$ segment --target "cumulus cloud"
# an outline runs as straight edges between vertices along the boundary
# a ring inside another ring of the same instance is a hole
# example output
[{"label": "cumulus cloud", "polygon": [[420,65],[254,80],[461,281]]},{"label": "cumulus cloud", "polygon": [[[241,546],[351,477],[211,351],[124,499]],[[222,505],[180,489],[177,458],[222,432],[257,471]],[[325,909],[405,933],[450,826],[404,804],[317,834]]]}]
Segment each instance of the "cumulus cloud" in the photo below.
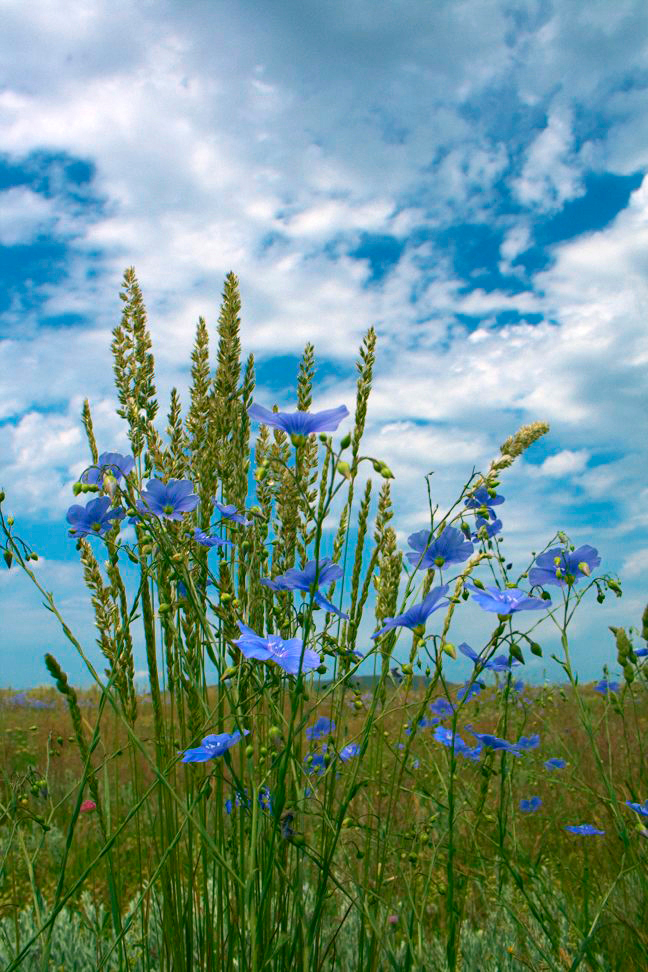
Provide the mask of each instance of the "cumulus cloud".
[{"label": "cumulus cloud", "polygon": [[[373,324],[380,338],[364,448],[392,466],[399,541],[426,523],[427,497],[423,476],[432,469],[435,503],[450,505],[474,467],[484,470],[508,435],[525,422],[548,420],[552,432],[506,474],[506,535],[518,564],[557,530],[571,525],[577,541],[600,544],[606,569],[628,568],[637,579],[646,522],[638,503],[646,462],[637,417],[646,400],[648,179],[608,225],[570,239],[544,237],[541,261],[529,258],[547,221],[586,193],[588,174],[633,174],[648,167],[643,3],[594,0],[584,8],[478,0],[431,9],[415,0],[389,8],[367,3],[287,3],[259,10],[258,4],[139,4],[91,0],[71,19],[60,2],[35,3],[27,21],[17,0],[4,4],[5,82],[0,94],[0,134],[9,181],[0,194],[0,242],[12,254],[44,237],[52,247],[46,270],[9,283],[0,318],[0,421],[3,430],[2,483],[15,512],[64,529],[72,483],[90,459],[80,419],[83,398],[90,398],[99,450],[129,451],[125,423],[117,417],[110,344],[123,307],[118,295],[125,267],[134,265],[147,305],[163,431],[172,386],[188,411],[191,351],[199,315],[209,323],[212,365],[222,282],[230,269],[240,277],[243,352],[253,352],[261,369],[275,355],[299,356],[310,340],[324,369],[316,379],[317,409],[355,399],[354,358],[366,329]],[[280,384],[294,408],[294,371],[259,380],[258,401],[276,401]],[[69,582],[70,564],[52,550],[47,561],[52,581]],[[380,267],[375,251],[379,238],[393,248]]]}]

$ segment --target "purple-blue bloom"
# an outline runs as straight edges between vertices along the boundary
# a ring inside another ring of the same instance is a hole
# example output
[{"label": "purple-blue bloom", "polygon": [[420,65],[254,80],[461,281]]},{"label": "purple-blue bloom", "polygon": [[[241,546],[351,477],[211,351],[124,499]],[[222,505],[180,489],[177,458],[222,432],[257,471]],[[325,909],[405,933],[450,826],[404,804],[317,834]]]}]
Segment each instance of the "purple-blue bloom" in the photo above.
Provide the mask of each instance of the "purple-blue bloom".
[{"label": "purple-blue bloom", "polygon": [[445,697],[439,697],[429,704],[430,710],[440,717],[444,717],[452,715],[454,711],[454,707]]},{"label": "purple-blue bloom", "polygon": [[235,504],[224,505],[214,499],[214,504],[224,518],[245,525],[249,525],[254,521],[248,520],[241,514],[237,510]]},{"label": "purple-blue bloom", "polygon": [[510,658],[503,654],[485,661],[465,642],[459,645],[459,650],[473,661],[475,668],[483,669],[484,668],[497,672],[508,672],[512,666],[522,664],[516,659]]},{"label": "purple-blue bloom", "polygon": [[102,486],[104,473],[110,473],[119,481],[122,475],[128,476],[135,466],[135,462],[134,458],[130,456],[126,457],[118,453],[114,453],[104,452],[98,456],[98,465],[93,465],[82,474],[80,481],[85,484]]},{"label": "purple-blue bloom", "polygon": [[[436,726],[439,721],[439,717],[434,717],[436,718],[429,720],[422,717],[418,722],[418,727],[423,728],[430,728]],[[412,734],[412,728],[408,727],[404,730],[407,735]]]},{"label": "purple-blue bloom", "polygon": [[471,729],[469,730],[484,746],[497,750],[504,750],[517,756],[521,755],[518,751],[516,744],[512,744],[505,740],[488,733],[477,733]]},{"label": "purple-blue bloom", "polygon": [[342,761],[345,762],[355,756],[360,752],[361,746],[355,743],[352,743],[347,745],[339,752],[339,756]]},{"label": "purple-blue bloom", "polygon": [[494,521],[496,517],[495,512],[490,508],[496,505],[500,505],[505,501],[505,497],[496,494],[494,498],[490,496],[487,488],[482,486],[476,490],[472,498],[465,499],[464,503],[467,508],[475,509],[483,507],[487,507],[489,516]]},{"label": "purple-blue bloom", "polygon": [[565,829],[579,835],[604,835],[605,831],[597,829],[597,828],[589,824],[584,824],[580,825],[569,825],[565,826]]},{"label": "purple-blue bloom", "polygon": [[329,746],[325,742],[321,748],[321,752],[308,753],[304,760],[306,767],[306,771],[310,774],[317,771],[320,776],[326,769],[325,755]]},{"label": "purple-blue bloom", "polygon": [[407,553],[407,558],[414,566],[419,565],[421,569],[449,566],[467,560],[473,552],[473,546],[459,529],[447,525],[436,540],[430,542],[433,535],[430,531],[423,530],[408,536],[408,543],[417,553]]},{"label": "purple-blue bloom", "polygon": [[[199,496],[192,492],[194,487],[191,481],[171,479],[167,484],[154,477],[147,484],[147,490],[142,491],[142,499],[135,502],[136,508],[143,515],[153,514],[160,518],[177,521],[182,520],[182,513],[195,511],[199,504]],[[139,521],[139,516],[129,517],[129,524]]]},{"label": "purple-blue bloom", "polygon": [[560,758],[551,758],[544,763],[546,768],[550,770],[563,768],[567,765],[566,761]]},{"label": "purple-blue bloom", "polygon": [[642,816],[648,817],[648,799],[647,801],[643,804],[626,801],[626,805],[636,812],[638,814]]},{"label": "purple-blue bloom", "polygon": [[540,737],[538,733],[534,735],[529,737],[520,737],[516,744],[520,749],[529,750],[537,748],[540,744]]},{"label": "purple-blue bloom", "polygon": [[475,524],[475,529],[471,535],[473,542],[477,542],[481,539],[480,535],[482,528],[485,528],[488,539],[492,537],[501,531],[502,527],[502,521],[499,519],[494,520],[494,522],[489,524],[487,520],[481,517],[477,517]]},{"label": "purple-blue bloom", "polygon": [[335,431],[341,421],[349,415],[348,409],[343,405],[336,408],[314,413],[299,410],[293,413],[283,412],[273,412],[257,404],[252,404],[247,410],[249,417],[271,427],[281,429],[291,435],[304,436],[325,431]]},{"label": "purple-blue bloom", "polygon": [[[233,733],[211,734],[203,738],[201,746],[196,748],[185,750],[183,757],[182,762],[203,762],[221,756],[225,751],[233,746],[241,739],[241,732],[236,729]],[[249,734],[249,730],[243,730],[243,735]]]},{"label": "purple-blue bloom", "polygon": [[464,684],[458,691],[457,695],[458,701],[462,701],[465,698],[467,702],[474,696],[479,695],[484,687],[484,686],[480,681],[475,681],[470,684],[470,680],[467,680]]},{"label": "purple-blue bloom", "polygon": [[[234,641],[246,658],[275,662],[289,674],[298,674],[300,658],[302,653],[303,639],[295,638],[285,641],[278,635],[270,635],[265,638],[256,634],[253,630],[239,620],[237,623],[242,633],[240,638]],[[306,673],[320,666],[319,654],[311,649],[306,648],[303,653],[302,673]]]},{"label": "purple-blue bloom", "polygon": [[605,678],[600,680],[594,688],[594,690],[602,694],[607,694],[610,692],[618,692],[620,687],[620,683],[616,681],[611,682]]},{"label": "purple-blue bloom", "polygon": [[509,614],[523,610],[540,610],[551,606],[551,601],[532,597],[522,590],[515,588],[509,588],[502,590],[490,585],[485,591],[467,582],[463,586],[473,592],[473,598],[483,610],[500,614]]},{"label": "purple-blue bloom", "polygon": [[110,520],[121,520],[126,515],[122,509],[109,509],[111,502],[110,497],[104,496],[92,500],[84,507],[78,504],[72,505],[68,510],[66,518],[73,528],[68,531],[69,536],[84,536],[88,535],[101,536],[114,525]]},{"label": "purple-blue bloom", "polygon": [[[290,568],[285,574],[278,576],[273,580],[268,578],[262,578],[261,583],[275,591],[301,590],[308,593],[314,588],[316,575],[316,561],[312,560],[307,563],[304,569]],[[319,575],[317,579],[317,589],[343,577],[343,572],[339,565],[333,563],[331,558],[325,558],[319,561]],[[349,616],[341,611],[315,589],[314,601],[322,607],[344,619],[348,620]]]},{"label": "purple-blue bloom", "polygon": [[539,585],[553,584],[563,587],[567,585],[567,575],[571,576],[573,584],[590,575],[591,571],[602,562],[597,550],[591,546],[586,544],[571,552],[561,547],[555,547],[538,556],[534,562],[538,565],[529,571],[529,580],[532,586]]},{"label": "purple-blue bloom", "polygon": [[203,546],[211,548],[214,547],[232,547],[234,546],[233,542],[228,540],[210,536],[205,532],[196,527],[194,531],[194,540]]},{"label": "purple-blue bloom", "polygon": [[384,626],[371,636],[374,640],[386,631],[392,628],[403,626],[413,629],[424,625],[430,614],[442,607],[446,606],[449,602],[439,600],[448,592],[449,584],[444,584],[430,592],[420,604],[414,606],[404,613],[394,618],[387,618]]},{"label": "purple-blue bloom", "polygon": [[525,813],[533,813],[542,805],[542,801],[537,795],[527,800],[522,799],[520,802],[520,810]]},{"label": "purple-blue bloom", "polygon": [[334,731],[336,727],[335,723],[325,717],[320,717],[313,726],[306,729],[305,732],[306,737],[312,739],[318,739],[322,736]]}]

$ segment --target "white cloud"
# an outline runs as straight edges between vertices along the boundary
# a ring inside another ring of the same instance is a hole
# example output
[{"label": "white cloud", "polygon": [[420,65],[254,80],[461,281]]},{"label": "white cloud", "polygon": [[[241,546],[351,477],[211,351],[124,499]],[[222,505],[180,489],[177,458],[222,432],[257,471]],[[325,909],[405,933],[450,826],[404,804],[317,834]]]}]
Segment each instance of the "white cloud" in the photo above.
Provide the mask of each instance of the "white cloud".
[{"label": "white cloud", "polygon": [[[123,308],[118,296],[124,268],[134,264],[148,311],[160,408],[156,425],[164,432],[170,391],[176,385],[187,414],[190,358],[198,316],[207,318],[214,364],[215,329],[224,277],[232,269],[241,279],[243,354],[300,354],[307,341],[338,368],[335,376],[315,384],[318,409],[355,399],[353,359],[370,324],[380,336],[364,449],[385,459],[395,472],[400,536],[422,526],[428,509],[423,475],[433,469],[434,502],[453,503],[474,464],[484,469],[506,437],[523,423],[546,418],[551,424],[544,462],[520,460],[506,475],[506,534],[519,560],[568,519],[575,488],[594,501],[612,497],[639,532],[647,526],[637,502],[645,466],[645,447],[638,442],[637,413],[645,399],[648,221],[648,179],[609,228],[551,248],[552,263],[516,293],[465,287],[448,249],[435,241],[439,229],[487,223],[505,234],[499,248],[501,273],[534,242],[533,219],[582,193],[587,166],[627,173],[648,164],[645,89],[620,82],[645,67],[642,3],[591,2],[586,8],[519,9],[479,0],[430,9],[414,2],[387,9],[371,4],[286,4],[259,12],[257,4],[139,4],[93,0],[71,19],[60,2],[36,3],[27,22],[20,3],[5,3],[5,85],[0,94],[0,139],[12,165],[45,150],[94,164],[92,190],[103,202],[91,210],[66,194],[60,164],[51,195],[12,187],[0,194],[0,243],[27,244],[43,231],[67,245],[64,278],[26,285],[0,315],[0,420],[3,424],[2,484],[16,512],[64,525],[72,483],[90,459],[80,418],[83,398],[90,398],[99,450],[129,451],[124,422],[118,418],[109,343]],[[348,256],[365,234],[396,236],[406,247],[380,284],[368,287],[369,260]],[[81,314],[85,328],[44,328],[48,316]],[[599,534],[621,562],[620,525],[604,524]],[[498,211],[502,183],[515,192],[523,211]],[[471,334],[456,321],[455,313],[487,319]],[[522,321],[496,326],[496,315],[510,310]],[[588,468],[601,452],[615,452],[616,460]],[[606,122],[585,135],[587,113]],[[632,549],[623,562],[633,570],[641,553]],[[523,320],[529,314],[543,315],[537,326]],[[259,386],[259,401],[277,395]],[[37,160],[40,175],[54,168]]]}]

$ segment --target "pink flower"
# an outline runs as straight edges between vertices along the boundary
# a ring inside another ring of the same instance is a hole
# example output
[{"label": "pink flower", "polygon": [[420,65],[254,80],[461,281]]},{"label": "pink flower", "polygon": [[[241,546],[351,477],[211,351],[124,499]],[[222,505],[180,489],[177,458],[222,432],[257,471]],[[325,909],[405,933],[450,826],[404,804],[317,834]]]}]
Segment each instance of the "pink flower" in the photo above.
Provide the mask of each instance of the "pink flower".
[{"label": "pink flower", "polygon": [[85,800],[81,805],[80,809],[80,813],[87,813],[92,811],[96,809],[96,803],[91,800]]},{"label": "pink flower", "polygon": [[387,920],[390,925],[394,925],[398,923],[399,917],[398,915],[394,914],[388,916]]}]

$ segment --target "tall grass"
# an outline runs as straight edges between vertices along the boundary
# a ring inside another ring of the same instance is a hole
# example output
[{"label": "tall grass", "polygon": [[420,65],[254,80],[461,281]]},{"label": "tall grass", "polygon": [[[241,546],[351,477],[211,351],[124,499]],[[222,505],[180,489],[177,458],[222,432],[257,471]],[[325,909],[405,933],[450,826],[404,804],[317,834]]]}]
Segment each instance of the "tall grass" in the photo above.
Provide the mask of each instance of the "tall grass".
[{"label": "tall grass", "polygon": [[[184,423],[176,389],[172,389],[165,447],[153,424],[157,411],[153,358],[141,293],[132,267],[124,275],[123,315],[112,345],[120,416],[127,421],[133,469],[125,475],[101,465],[87,399],[82,416],[95,474],[74,485],[75,494],[98,493],[120,517],[92,523],[76,542],[93,605],[105,669],[99,672],[28,565],[38,558],[0,511],[7,568],[18,563],[39,589],[96,683],[92,693],[77,693],[51,652],[44,659],[57,693],[2,695],[4,742],[0,876],[0,955],[5,969],[234,970],[339,970],[638,969],[648,967],[645,804],[645,649],[636,649],[623,628],[613,629],[624,686],[583,689],[572,669],[566,627],[586,592],[622,594],[618,579],[591,576],[591,558],[526,591],[532,601],[496,600],[529,585],[529,567],[513,582],[493,523],[499,476],[549,428],[538,421],[508,438],[485,474],[473,472],[453,507],[439,519],[428,488],[429,534],[404,564],[393,527],[389,468],[360,450],[375,362],[376,333],[369,328],[360,350],[354,425],[335,448],[332,435],[282,431],[268,415],[250,452],[254,359],[241,366],[238,280],[231,272],[225,280],[215,375],[211,380],[207,328],[200,318],[192,358],[191,405]],[[498,619],[466,685],[452,685],[447,669],[458,650],[447,638],[453,624],[460,640],[460,605],[471,595]],[[548,620],[560,629],[566,688],[525,689],[519,679],[525,651],[543,654],[532,630]],[[196,501],[179,514],[172,503],[144,516],[140,503],[150,481],[190,483]],[[312,415],[314,348],[307,344],[297,375],[297,411]],[[146,697],[136,692],[132,631],[138,622],[143,628],[150,688]],[[455,556],[425,557],[453,523],[474,546]],[[443,617],[400,615],[442,589]],[[127,558],[139,568],[138,592],[130,606],[119,568]],[[366,644],[359,634],[372,584],[375,590],[375,636]],[[314,562],[314,583],[300,594],[284,582]],[[356,481],[368,461],[380,479],[377,501],[372,478],[356,496]],[[294,675],[275,651],[299,638]],[[124,510],[136,526],[132,548],[119,536]],[[216,734],[228,743],[194,763],[190,751],[210,746]],[[363,685],[357,674],[363,659],[373,661],[374,678]],[[239,621],[259,636],[253,658]],[[605,833],[588,835],[564,829],[585,822]],[[568,555],[575,548],[561,532],[552,542]],[[397,666],[393,652],[404,637],[407,661]],[[332,545],[324,558],[324,527],[333,527]],[[28,733],[42,741],[44,757],[35,754]],[[487,594],[477,568],[501,594]],[[105,579],[95,554],[105,544]],[[648,641],[648,608],[640,636]]]}]

